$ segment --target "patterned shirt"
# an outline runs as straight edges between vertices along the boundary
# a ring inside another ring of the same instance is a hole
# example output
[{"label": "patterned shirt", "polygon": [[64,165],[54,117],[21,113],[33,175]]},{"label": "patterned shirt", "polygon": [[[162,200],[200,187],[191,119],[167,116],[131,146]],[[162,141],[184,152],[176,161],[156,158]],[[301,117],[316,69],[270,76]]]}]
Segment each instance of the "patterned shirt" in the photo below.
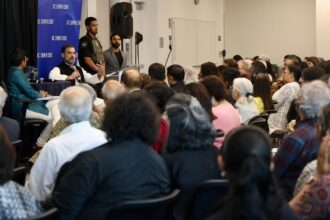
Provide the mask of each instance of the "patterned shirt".
[{"label": "patterned shirt", "polygon": [[290,200],[297,180],[303,169],[307,163],[311,161],[316,159],[320,144],[316,134],[316,120],[306,120],[299,123],[295,131],[285,137],[274,158],[274,166],[275,164],[274,173],[278,178],[279,184],[284,191],[287,199]]},{"label": "patterned shirt", "polygon": [[296,196],[294,198],[290,203],[290,205],[293,210],[298,218],[299,219],[330,219],[330,175],[323,175],[319,180],[313,179],[307,183],[300,193]]},{"label": "patterned shirt", "polygon": [[297,181],[294,191],[294,193],[293,195],[295,196],[302,190],[304,185],[308,182],[316,175],[317,167],[317,160],[313,160],[313,161],[307,164],[303,170]]},{"label": "patterned shirt", "polygon": [[15,219],[21,219],[26,218],[37,215],[42,213],[43,209],[39,202],[38,202],[30,192],[26,191],[23,187],[16,183],[12,181],[8,181],[0,186],[0,220]]}]

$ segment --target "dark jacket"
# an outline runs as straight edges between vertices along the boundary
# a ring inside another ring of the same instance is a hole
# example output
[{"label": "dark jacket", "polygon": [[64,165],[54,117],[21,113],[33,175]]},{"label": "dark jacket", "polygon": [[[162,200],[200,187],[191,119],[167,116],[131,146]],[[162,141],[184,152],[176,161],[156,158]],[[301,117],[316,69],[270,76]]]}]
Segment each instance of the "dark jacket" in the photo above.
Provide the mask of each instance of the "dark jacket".
[{"label": "dark jacket", "polygon": [[63,166],[56,181],[56,184],[53,193],[53,202],[60,212],[60,219],[70,220],[71,219],[95,219],[99,220],[106,219],[109,211],[113,205],[126,201],[132,200],[161,197],[167,194],[171,191],[169,174],[164,160],[148,145],[138,139],[122,141],[109,142],[101,146],[89,151],[80,154],[72,161]]}]

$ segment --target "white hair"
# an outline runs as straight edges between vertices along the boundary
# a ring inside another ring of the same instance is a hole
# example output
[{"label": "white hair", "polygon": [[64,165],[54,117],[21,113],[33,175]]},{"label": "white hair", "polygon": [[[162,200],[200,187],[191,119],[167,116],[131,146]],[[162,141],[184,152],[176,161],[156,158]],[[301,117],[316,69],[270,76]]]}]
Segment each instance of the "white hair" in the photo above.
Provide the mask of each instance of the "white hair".
[{"label": "white hair", "polygon": [[118,96],[123,93],[124,93],[125,90],[122,84],[117,81],[113,80],[109,80],[105,82],[102,88],[102,95],[104,99],[111,100],[115,99]]},{"label": "white hair", "polygon": [[184,81],[185,85],[193,82],[198,82],[198,71],[194,68],[190,66],[185,66],[187,67],[184,67],[185,76],[184,77]]},{"label": "white hair", "polygon": [[0,86],[0,116],[2,116],[3,107],[4,107],[7,97],[8,96],[4,89]]},{"label": "white hair", "polygon": [[90,117],[92,112],[92,105],[93,101],[91,96],[87,90],[81,87],[77,86],[73,86],[66,89],[61,92],[61,96],[59,104],[59,108],[61,115],[61,116],[64,120],[65,121],[71,124],[83,121],[89,120]]},{"label": "white hair", "polygon": [[307,83],[303,84],[302,88],[301,86],[300,94],[298,95],[297,102],[299,106],[300,111],[306,119],[312,119],[317,117],[318,115],[319,110],[324,106],[330,103],[330,90],[326,83],[323,82],[319,80],[314,80],[314,81]]}]

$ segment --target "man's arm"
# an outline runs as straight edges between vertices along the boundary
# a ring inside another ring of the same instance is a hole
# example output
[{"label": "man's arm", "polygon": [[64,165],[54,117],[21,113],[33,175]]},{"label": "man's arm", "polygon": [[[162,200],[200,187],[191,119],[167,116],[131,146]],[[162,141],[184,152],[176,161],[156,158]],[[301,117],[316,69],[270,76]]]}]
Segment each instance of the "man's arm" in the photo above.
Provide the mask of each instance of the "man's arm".
[{"label": "man's arm", "polygon": [[96,84],[104,81],[105,75],[105,71],[104,64],[100,65],[101,64],[97,64],[98,68],[99,71],[95,74],[93,75],[87,72],[83,69],[82,70],[86,82],[92,84]]}]

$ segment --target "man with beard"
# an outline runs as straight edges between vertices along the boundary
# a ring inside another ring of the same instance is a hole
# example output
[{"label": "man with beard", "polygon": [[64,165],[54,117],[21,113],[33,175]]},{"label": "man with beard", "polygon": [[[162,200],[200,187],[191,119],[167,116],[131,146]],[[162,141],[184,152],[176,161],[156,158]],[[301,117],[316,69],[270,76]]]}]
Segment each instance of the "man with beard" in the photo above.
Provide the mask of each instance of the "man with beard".
[{"label": "man with beard", "polygon": [[120,49],[121,41],[121,37],[117,34],[112,34],[110,38],[111,43],[111,47],[108,50],[104,51],[105,67],[106,74],[109,74],[120,70],[126,67],[127,65],[126,59],[124,54]]}]

